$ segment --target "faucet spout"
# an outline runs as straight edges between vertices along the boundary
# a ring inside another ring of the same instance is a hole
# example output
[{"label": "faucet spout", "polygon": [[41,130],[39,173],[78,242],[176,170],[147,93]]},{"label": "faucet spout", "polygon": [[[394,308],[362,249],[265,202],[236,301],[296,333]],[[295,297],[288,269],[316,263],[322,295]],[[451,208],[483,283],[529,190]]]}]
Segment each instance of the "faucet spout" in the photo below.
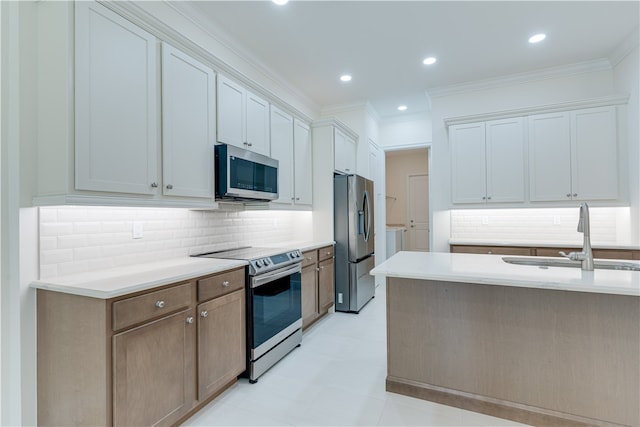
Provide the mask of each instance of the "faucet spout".
[{"label": "faucet spout", "polygon": [[581,268],[585,271],[594,271],[594,264],[590,238],[590,226],[589,209],[587,203],[582,203],[580,207],[579,222],[578,221],[577,231],[583,233],[583,247],[581,252],[571,252],[567,254],[560,252],[561,255],[573,260],[577,260],[581,261]]}]

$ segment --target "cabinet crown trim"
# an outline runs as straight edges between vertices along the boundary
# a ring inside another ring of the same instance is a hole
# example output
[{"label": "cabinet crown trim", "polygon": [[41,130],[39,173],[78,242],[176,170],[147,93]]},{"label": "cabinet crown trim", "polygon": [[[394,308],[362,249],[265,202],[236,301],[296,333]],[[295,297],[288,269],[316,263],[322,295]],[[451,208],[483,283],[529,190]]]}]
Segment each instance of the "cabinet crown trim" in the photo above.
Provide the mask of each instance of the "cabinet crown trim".
[{"label": "cabinet crown trim", "polygon": [[355,132],[345,124],[339,120],[335,118],[329,118],[317,120],[312,122],[311,127],[314,128],[329,126],[334,126],[338,128],[345,133],[350,137],[357,141],[358,139],[358,134]]},{"label": "cabinet crown trim", "polygon": [[447,129],[451,126],[476,122],[525,116],[535,114],[574,110],[578,109],[619,105],[624,105],[628,103],[629,98],[629,94],[622,94],[576,101],[550,104],[520,108],[463,116],[444,118],[443,120],[444,124]]}]

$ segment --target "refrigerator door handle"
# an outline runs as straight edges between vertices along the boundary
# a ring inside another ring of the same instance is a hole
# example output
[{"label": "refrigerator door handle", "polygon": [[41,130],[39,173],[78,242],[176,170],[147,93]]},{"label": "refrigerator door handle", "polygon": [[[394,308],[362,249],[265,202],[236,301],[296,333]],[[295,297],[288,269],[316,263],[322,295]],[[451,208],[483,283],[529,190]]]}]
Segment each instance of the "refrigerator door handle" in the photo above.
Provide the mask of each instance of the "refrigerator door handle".
[{"label": "refrigerator door handle", "polygon": [[366,242],[365,224],[364,211],[362,210],[358,210],[358,235],[365,235],[365,240]]},{"label": "refrigerator door handle", "polygon": [[[366,189],[364,193],[363,204],[366,209],[366,215],[363,215],[363,225],[364,237],[365,241],[368,241],[370,236],[370,228],[371,224],[370,217],[370,206],[368,190],[367,192]],[[366,231],[364,231],[365,226],[364,225],[365,221],[366,223]]]}]

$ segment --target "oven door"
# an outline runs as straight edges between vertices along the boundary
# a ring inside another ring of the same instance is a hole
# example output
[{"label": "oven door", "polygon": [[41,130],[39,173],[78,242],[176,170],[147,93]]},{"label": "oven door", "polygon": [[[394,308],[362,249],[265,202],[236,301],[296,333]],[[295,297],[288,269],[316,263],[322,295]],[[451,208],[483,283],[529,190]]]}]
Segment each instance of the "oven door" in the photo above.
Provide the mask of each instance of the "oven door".
[{"label": "oven door", "polygon": [[301,328],[301,266],[300,263],[263,274],[251,277],[249,324],[251,325],[248,343],[250,347],[251,360],[256,360],[272,348],[297,330]]}]

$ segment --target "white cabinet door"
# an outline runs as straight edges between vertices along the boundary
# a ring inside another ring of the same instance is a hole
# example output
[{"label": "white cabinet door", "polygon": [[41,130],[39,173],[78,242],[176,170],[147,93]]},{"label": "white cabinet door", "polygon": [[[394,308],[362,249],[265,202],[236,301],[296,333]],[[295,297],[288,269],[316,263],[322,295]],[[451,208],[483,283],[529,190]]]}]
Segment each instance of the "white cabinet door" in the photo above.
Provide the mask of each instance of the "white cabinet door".
[{"label": "white cabinet door", "polygon": [[562,112],[529,116],[529,159],[530,201],[558,201],[571,200],[572,195],[571,182],[571,154],[570,131],[570,113]]},{"label": "white cabinet door", "polygon": [[247,91],[245,104],[246,116],[245,122],[246,126],[246,148],[252,151],[266,156],[270,156],[269,127],[269,103],[265,100],[252,93]]},{"label": "white cabinet door", "polygon": [[162,93],[163,141],[162,145],[163,159],[163,194],[168,195],[213,198],[215,126],[215,75],[212,69],[165,43],[162,50]]},{"label": "white cabinet door", "polygon": [[150,34],[102,6],[92,2],[76,2],[75,7],[76,11],[75,32],[75,189],[142,194],[156,194],[159,183],[158,168],[158,150],[157,51],[156,38]]},{"label": "white cabinet door", "polygon": [[313,170],[312,143],[309,125],[295,118],[294,123],[294,165],[295,177],[294,181],[295,185],[295,204],[312,205],[313,201]]},{"label": "white cabinet door", "polygon": [[244,148],[245,138],[244,132],[245,128],[244,102],[245,92],[243,87],[221,75],[218,75],[217,82],[217,140],[220,142]]},{"label": "white cabinet door", "polygon": [[356,173],[356,144],[355,140],[338,129],[334,127],[334,166],[336,171],[348,174],[352,174]]},{"label": "white cabinet door", "polygon": [[617,145],[615,115],[615,107],[603,107],[579,110],[571,112],[571,144],[572,198],[579,200],[588,200],[617,199],[618,193]]},{"label": "white cabinet door", "polygon": [[294,200],[294,135],[293,118],[288,114],[273,106],[271,108],[271,157],[279,161],[278,172],[278,186],[279,198],[272,203],[292,204]]},{"label": "white cabinet door", "polygon": [[503,120],[497,120],[486,122],[486,192],[487,202],[495,203],[502,202],[524,202],[525,196],[525,168],[524,145],[524,127],[522,118],[512,118]]},{"label": "white cabinet door", "polygon": [[218,75],[217,136],[217,141],[223,143],[247,149],[263,155],[270,155],[269,124],[270,118],[269,105],[267,101],[248,91],[241,85],[223,76]]},{"label": "white cabinet door", "polygon": [[482,203],[486,201],[486,169],[485,146],[485,122],[451,126],[449,130],[450,134],[452,166],[452,203]]}]

